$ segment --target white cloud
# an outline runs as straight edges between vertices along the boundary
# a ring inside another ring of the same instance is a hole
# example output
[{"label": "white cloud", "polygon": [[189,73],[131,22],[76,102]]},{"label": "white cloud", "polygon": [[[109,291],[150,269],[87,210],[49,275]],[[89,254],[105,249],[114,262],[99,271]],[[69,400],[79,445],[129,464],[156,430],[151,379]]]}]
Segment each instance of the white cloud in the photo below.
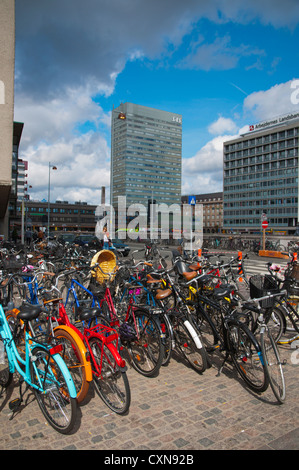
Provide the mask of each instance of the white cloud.
[{"label": "white cloud", "polygon": [[67,137],[71,136],[74,131],[74,127],[79,124],[88,121],[97,127],[100,122],[107,124],[111,118],[103,112],[102,108],[91,99],[90,90],[89,85],[84,88],[68,88],[59,95],[43,100],[37,100],[31,95],[26,95],[22,93],[16,93],[15,104],[15,112],[14,119],[19,122],[24,122],[24,129],[21,142],[21,146],[36,145],[41,141],[48,142],[54,142],[62,136]]},{"label": "white cloud", "polygon": [[[16,61],[15,120],[25,123],[21,144],[21,157],[29,161],[29,182],[33,187],[33,196],[43,199],[47,196],[48,162],[52,162],[58,166],[58,171],[53,174],[53,198],[93,201],[102,185],[109,186],[110,157],[109,146],[110,113],[106,113],[90,98],[96,94],[107,97],[113,93],[117,79],[128,61],[169,57],[168,53],[182,45],[184,37],[192,31],[200,18],[207,18],[217,24],[232,21],[245,24],[257,19],[266,24],[271,24],[277,27],[292,26],[298,22],[299,14],[298,0],[263,0],[252,0],[244,6],[244,1],[200,0],[170,0],[145,2],[141,0],[113,0],[108,2],[72,0],[72,9],[67,1],[16,0]],[[216,137],[199,150],[195,156],[183,163],[185,181],[196,184],[197,192],[218,190],[218,185],[222,185],[222,143],[227,134],[237,132],[232,120],[219,117],[208,129]],[[252,55],[259,58],[264,52],[246,45],[232,45],[228,35],[207,44],[202,36],[185,61],[188,65],[208,70],[217,68],[226,69],[234,67],[244,55]],[[286,84],[278,85],[279,90],[268,90],[250,95],[244,102],[244,110],[251,117],[263,119],[278,109],[283,113],[290,96]],[[79,134],[78,127],[87,122],[83,135]]]},{"label": "white cloud", "polygon": [[[249,127],[247,124],[237,131],[237,126],[233,120],[228,118],[220,117],[208,127],[209,132],[217,136],[205,144],[193,157],[183,160],[182,176],[183,176],[182,194],[196,194],[222,191],[223,165],[223,143],[249,131]],[[252,124],[251,120],[261,121],[281,115],[293,112],[299,113],[299,103],[291,97],[299,96],[298,88],[299,86],[299,81],[291,80],[284,83],[278,84],[266,90],[252,93],[245,98],[243,103],[244,113],[244,119],[250,120],[249,124]]]},{"label": "white cloud", "polygon": [[221,135],[227,132],[235,132],[237,131],[237,127],[233,120],[229,118],[225,118],[221,116],[208,127],[209,134],[210,133],[214,135]]},{"label": "white cloud", "polygon": [[216,37],[213,43],[202,43],[204,38],[201,36],[200,40],[193,45],[193,51],[189,54],[180,62],[179,67],[195,69],[199,69],[207,71],[214,70],[228,70],[236,67],[240,59],[246,56],[246,57],[254,55],[259,57],[266,54],[263,50],[256,48],[252,48],[248,45],[242,44],[235,46],[232,45],[230,36],[226,35],[224,38]]},{"label": "white cloud", "polygon": [[110,113],[104,113],[101,107],[90,98],[90,87],[67,88],[65,92],[54,98],[43,101],[18,93],[15,105],[15,121],[24,122],[24,128],[19,151],[21,158],[28,161],[28,184],[32,186],[30,193],[31,199],[48,199],[48,167],[50,161],[59,170],[51,173],[51,200],[68,200],[72,202],[79,200],[97,204],[100,200],[100,187],[110,185],[110,151],[107,137],[110,133]]},{"label": "white cloud", "polygon": [[255,92],[246,97],[244,101],[244,108],[245,114],[252,116],[258,121],[259,121],[275,117],[291,112],[299,112],[299,106],[292,101],[292,95],[294,92],[294,88],[290,88],[294,81],[293,79],[284,83],[278,84],[267,90]]},{"label": "white cloud", "polygon": [[206,144],[192,157],[188,159],[184,159],[182,163],[182,178],[183,182],[182,189],[182,194],[201,194],[222,191],[223,169],[223,142],[232,138],[231,134],[230,135],[217,136]]}]

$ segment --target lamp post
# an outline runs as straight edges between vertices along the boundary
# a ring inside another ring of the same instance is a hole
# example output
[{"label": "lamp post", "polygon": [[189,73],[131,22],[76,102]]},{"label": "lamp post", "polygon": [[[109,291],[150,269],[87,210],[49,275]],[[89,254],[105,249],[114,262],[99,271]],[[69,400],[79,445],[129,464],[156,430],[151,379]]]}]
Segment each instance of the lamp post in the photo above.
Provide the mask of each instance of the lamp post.
[{"label": "lamp post", "polygon": [[57,170],[57,168],[56,166],[52,166],[51,168],[51,164],[49,161],[49,168],[48,185],[48,225],[47,230],[48,234],[47,235],[49,240],[50,224],[50,177],[51,169],[53,170]]}]

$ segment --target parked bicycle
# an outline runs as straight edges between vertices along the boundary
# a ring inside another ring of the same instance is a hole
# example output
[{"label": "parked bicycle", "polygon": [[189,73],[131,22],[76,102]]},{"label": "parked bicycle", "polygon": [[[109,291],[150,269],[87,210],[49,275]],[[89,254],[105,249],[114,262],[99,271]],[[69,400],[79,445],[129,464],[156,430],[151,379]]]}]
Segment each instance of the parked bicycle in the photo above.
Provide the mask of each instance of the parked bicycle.
[{"label": "parked bicycle", "polygon": [[77,415],[77,409],[76,390],[70,373],[65,363],[60,355],[61,345],[49,338],[45,341],[41,338],[35,337],[30,328],[30,321],[36,319],[42,310],[39,306],[25,306],[16,311],[19,320],[23,322],[25,333],[25,358],[20,355],[14,339],[19,335],[23,335],[20,322],[16,322],[16,329],[12,332],[7,321],[2,305],[0,305],[0,334],[1,338],[0,345],[1,349],[0,384],[6,388],[12,380],[12,374],[17,371],[20,376],[20,397],[10,402],[10,410],[15,411],[23,401],[22,381],[26,382],[26,388],[33,389],[40,409],[51,426],[60,433],[67,434],[73,429]]}]

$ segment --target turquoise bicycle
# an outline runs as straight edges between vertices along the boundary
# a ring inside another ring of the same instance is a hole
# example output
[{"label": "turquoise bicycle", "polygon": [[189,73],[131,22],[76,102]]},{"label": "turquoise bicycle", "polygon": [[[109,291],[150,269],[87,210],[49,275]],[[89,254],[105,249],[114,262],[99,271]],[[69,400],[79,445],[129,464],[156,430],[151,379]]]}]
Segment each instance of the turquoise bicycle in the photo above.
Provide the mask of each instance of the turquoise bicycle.
[{"label": "turquoise bicycle", "polygon": [[[26,382],[26,390],[29,388],[33,389],[39,406],[43,414],[51,426],[57,431],[63,434],[68,434],[74,426],[77,414],[77,394],[72,377],[61,355],[62,346],[51,338],[51,342],[41,342],[30,327],[30,322],[36,319],[42,311],[40,306],[26,305],[12,311],[19,320],[13,329],[9,325],[3,308],[0,303],[0,387],[7,388],[10,384],[15,371],[20,375],[20,397],[10,402],[9,406],[12,411],[16,410],[23,400],[22,383]],[[22,340],[22,348],[18,347]]]}]

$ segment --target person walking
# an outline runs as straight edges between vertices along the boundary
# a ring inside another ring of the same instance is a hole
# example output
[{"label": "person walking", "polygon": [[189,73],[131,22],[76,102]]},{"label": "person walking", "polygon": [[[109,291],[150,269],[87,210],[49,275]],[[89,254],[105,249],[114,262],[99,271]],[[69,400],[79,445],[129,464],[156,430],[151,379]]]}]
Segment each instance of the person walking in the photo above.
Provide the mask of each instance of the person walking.
[{"label": "person walking", "polygon": [[32,234],[30,229],[27,229],[25,235],[25,239],[27,247],[29,247],[31,243]]},{"label": "person walking", "polygon": [[18,238],[18,233],[16,227],[14,227],[12,233],[13,234],[11,236],[13,241],[16,245]]},{"label": "person walking", "polygon": [[103,229],[103,249],[108,250],[109,250],[109,231],[108,233],[106,225]]}]

